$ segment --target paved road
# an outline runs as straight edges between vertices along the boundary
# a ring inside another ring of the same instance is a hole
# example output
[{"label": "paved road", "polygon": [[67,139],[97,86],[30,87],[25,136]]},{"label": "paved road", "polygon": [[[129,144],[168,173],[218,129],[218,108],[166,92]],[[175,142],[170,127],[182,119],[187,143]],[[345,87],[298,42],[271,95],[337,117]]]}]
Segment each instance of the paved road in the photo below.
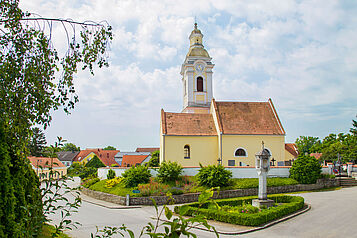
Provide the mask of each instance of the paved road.
[{"label": "paved road", "polygon": [[[307,203],[311,204],[312,209],[306,213],[266,229],[248,234],[240,235],[243,237],[322,237],[357,237],[357,232],[356,228],[357,222],[357,187],[345,188],[335,191],[305,193],[301,194]],[[82,226],[75,230],[67,232],[70,236],[79,238],[90,237],[90,233],[95,233],[97,226],[101,227],[106,226],[119,226],[123,223],[138,234],[143,226],[149,221],[154,222],[151,218],[155,212],[154,207],[144,207],[136,209],[111,209],[95,205],[87,202],[83,202],[82,206],[77,214],[72,215],[73,220],[81,222]],[[203,238],[215,237],[213,234],[198,230],[194,233]],[[228,228],[226,226],[215,225],[223,230]],[[220,237],[235,237],[231,235],[223,235]]]}]

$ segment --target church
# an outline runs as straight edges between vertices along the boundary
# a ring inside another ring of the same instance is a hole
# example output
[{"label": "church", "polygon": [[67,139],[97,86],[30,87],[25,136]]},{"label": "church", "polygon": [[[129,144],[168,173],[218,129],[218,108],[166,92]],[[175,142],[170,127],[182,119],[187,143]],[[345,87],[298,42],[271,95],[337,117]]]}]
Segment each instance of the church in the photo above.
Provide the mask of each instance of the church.
[{"label": "church", "polygon": [[189,37],[190,47],[181,69],[183,92],[183,109],[181,113],[165,112],[162,108],[161,112],[160,135],[160,163],[166,161],[176,162],[185,167],[192,166],[219,164],[226,166],[255,166],[255,154],[260,151],[263,140],[266,150],[271,154],[272,165],[285,165],[295,157],[286,149],[285,140],[285,132],[271,99],[265,102],[237,102],[217,101],[213,98],[212,77],[214,65],[211,58],[203,45],[203,35],[195,23],[194,28]]}]

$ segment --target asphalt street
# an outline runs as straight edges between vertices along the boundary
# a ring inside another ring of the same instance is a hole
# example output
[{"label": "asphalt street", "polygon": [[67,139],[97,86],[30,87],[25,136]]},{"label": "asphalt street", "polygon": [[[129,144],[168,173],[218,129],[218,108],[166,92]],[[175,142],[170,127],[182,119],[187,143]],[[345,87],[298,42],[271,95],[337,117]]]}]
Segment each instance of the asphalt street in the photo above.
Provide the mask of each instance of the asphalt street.
[{"label": "asphalt street", "polygon": [[[305,202],[311,204],[311,210],[305,213],[286,221],[280,223],[266,229],[238,236],[245,237],[325,237],[357,237],[356,227],[357,223],[357,187],[353,187],[332,191],[316,192],[296,194],[305,198]],[[97,225],[100,229],[105,226],[119,226],[124,224],[135,232],[137,237],[141,230],[148,222],[155,222],[152,218],[155,214],[155,209],[150,206],[145,206],[140,208],[128,209],[112,209],[84,201],[78,213],[72,214],[72,219],[83,224],[75,230],[65,232],[71,236],[81,238],[90,237],[91,233],[95,233]],[[244,228],[237,226],[214,222],[213,224],[220,230],[244,230]],[[194,233],[203,238],[215,237],[215,235],[206,231],[194,230]],[[220,237],[235,237],[238,235],[222,235]],[[55,222],[59,219],[58,215],[53,217]]]}]

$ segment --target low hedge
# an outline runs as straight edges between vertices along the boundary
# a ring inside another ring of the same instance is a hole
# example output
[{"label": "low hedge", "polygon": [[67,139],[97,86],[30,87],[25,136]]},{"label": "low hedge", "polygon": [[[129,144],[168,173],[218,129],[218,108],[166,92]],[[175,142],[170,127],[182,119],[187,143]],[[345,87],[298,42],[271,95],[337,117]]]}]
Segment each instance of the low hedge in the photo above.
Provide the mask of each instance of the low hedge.
[{"label": "low hedge", "polygon": [[[276,207],[272,207],[268,209],[262,209],[260,212],[252,214],[246,213],[236,213],[228,212],[209,206],[210,203],[202,204],[204,205],[199,208],[198,209],[199,203],[194,203],[186,205],[181,206],[177,206],[174,208],[175,212],[181,215],[191,216],[196,213],[203,215],[208,219],[229,223],[233,224],[249,226],[258,226],[271,221],[275,220],[292,213],[298,210],[303,208],[304,204],[304,199],[298,196],[278,195],[269,195],[268,198],[273,200],[277,203],[286,203]],[[255,196],[248,197],[244,197],[229,199],[215,200],[219,206],[223,206],[227,205],[232,206],[241,206],[244,204],[251,204],[252,200],[258,198]],[[180,214],[180,210],[182,211],[185,210],[185,213]],[[180,207],[185,207],[185,209],[180,209]]]}]

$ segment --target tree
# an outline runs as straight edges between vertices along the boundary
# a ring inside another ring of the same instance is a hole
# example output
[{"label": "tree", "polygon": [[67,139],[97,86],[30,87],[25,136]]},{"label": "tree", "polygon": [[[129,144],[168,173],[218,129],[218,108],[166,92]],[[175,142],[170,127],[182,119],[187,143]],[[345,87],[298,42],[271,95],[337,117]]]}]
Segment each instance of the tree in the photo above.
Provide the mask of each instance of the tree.
[{"label": "tree", "polygon": [[159,167],[159,152],[160,154],[159,150],[157,150],[153,152],[151,156],[152,156],[148,163],[147,164],[148,167]]},{"label": "tree", "polygon": [[[31,167],[27,158],[28,154],[27,146],[30,140],[31,126],[36,125],[47,127],[51,121],[51,112],[62,107],[67,114],[78,100],[73,82],[74,76],[78,69],[88,69],[92,75],[96,64],[100,67],[107,65],[106,49],[112,38],[111,27],[103,24],[89,23],[80,23],[68,20],[39,18],[28,13],[24,13],[18,6],[19,0],[0,0],[0,121],[1,131],[5,133],[1,138],[1,146],[3,150],[0,154],[0,161],[5,161],[0,164],[0,171],[9,171],[11,179],[6,181],[8,187],[6,196],[13,202],[8,202],[9,206],[1,206],[0,217],[1,222],[0,233],[2,237],[32,237],[37,235],[45,219],[42,208],[42,200],[38,178]],[[53,25],[57,22],[63,25],[68,36],[68,51],[61,56],[54,46],[51,41]],[[50,26],[47,32],[42,28],[43,24]],[[7,218],[5,229],[1,226]],[[80,26],[82,31],[74,30]],[[80,32],[79,36],[73,32]]]},{"label": "tree", "polygon": [[300,154],[296,160],[294,162],[289,172],[290,172],[290,177],[296,180],[300,183],[305,184],[311,184],[316,183],[317,179],[321,177],[321,166],[317,160],[315,158],[308,155]]},{"label": "tree", "polygon": [[300,137],[296,139],[295,143],[297,147],[300,154],[305,154],[305,153],[309,154],[318,151],[321,144],[321,142],[318,137],[306,136],[300,136]]},{"label": "tree", "polygon": [[44,132],[40,129],[36,127],[34,129],[33,127],[30,133],[32,134],[32,135],[29,142],[28,147],[30,155],[38,157],[43,156],[43,151],[45,147],[46,143],[46,138]]},{"label": "tree", "polygon": [[112,146],[108,146],[104,148],[102,149],[104,150],[116,150],[116,148]]},{"label": "tree", "polygon": [[71,152],[76,151],[80,151],[80,147],[77,147],[75,144],[71,143],[66,143],[61,149],[61,151],[73,151]]},{"label": "tree", "polygon": [[85,167],[92,167],[96,168],[105,167],[105,164],[95,155],[90,161],[86,163]]},{"label": "tree", "polygon": [[[350,130],[350,134],[351,132],[353,136],[357,137],[357,120],[352,120],[352,126]],[[356,117],[357,119],[357,114]]]}]

